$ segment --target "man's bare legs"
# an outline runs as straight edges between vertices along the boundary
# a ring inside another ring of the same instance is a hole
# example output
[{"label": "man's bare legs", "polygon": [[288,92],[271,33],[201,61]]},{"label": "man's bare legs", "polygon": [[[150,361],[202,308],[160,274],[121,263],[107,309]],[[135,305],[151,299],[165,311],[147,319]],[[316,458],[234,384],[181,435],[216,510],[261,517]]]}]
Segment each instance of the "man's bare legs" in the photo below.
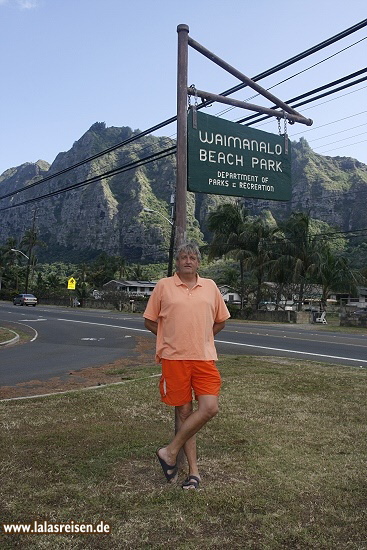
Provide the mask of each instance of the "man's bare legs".
[{"label": "man's bare legs", "polygon": [[[189,475],[193,475],[199,477],[199,473],[197,463],[196,435],[194,435],[188,440],[187,440],[183,447],[188,463],[189,467]],[[193,403],[191,402],[177,408],[178,415],[177,430],[178,432],[182,425],[193,412]]]},{"label": "man's bare legs", "polygon": [[177,455],[183,446],[189,465],[189,474],[200,478],[197,464],[196,441],[195,434],[212,418],[218,413],[218,397],[211,395],[198,396],[198,409],[193,411],[191,402],[178,407],[178,411],[179,423],[178,430],[174,438],[168,446],[159,449],[159,456],[168,464],[175,465],[177,460]]}]

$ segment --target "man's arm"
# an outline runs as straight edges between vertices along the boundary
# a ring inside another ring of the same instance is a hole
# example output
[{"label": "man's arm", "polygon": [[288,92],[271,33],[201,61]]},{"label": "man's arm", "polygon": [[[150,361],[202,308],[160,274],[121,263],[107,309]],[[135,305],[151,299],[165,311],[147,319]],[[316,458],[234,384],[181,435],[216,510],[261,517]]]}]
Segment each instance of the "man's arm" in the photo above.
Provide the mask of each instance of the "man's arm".
[{"label": "man's arm", "polygon": [[225,321],[218,323],[214,323],[213,328],[213,332],[214,336],[222,330],[225,326]]},{"label": "man's arm", "polygon": [[158,323],[156,322],[145,318],[145,327],[150,331],[156,335],[157,335],[158,325]]}]

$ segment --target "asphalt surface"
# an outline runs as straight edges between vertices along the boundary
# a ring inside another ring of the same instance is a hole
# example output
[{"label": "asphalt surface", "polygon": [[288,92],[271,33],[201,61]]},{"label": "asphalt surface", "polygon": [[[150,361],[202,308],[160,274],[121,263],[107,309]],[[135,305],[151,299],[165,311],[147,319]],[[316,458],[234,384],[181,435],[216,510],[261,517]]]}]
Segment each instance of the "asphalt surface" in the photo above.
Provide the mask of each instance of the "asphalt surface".
[{"label": "asphalt surface", "polygon": [[[59,389],[107,383],[112,377],[104,374],[112,369],[134,364],[154,364],[155,336],[145,329],[142,315],[98,310],[87,310],[49,306],[26,307],[14,306],[8,302],[0,302],[0,326],[7,326],[21,334],[20,344],[0,348],[0,397],[53,388]],[[224,330],[216,336],[216,344],[219,354],[252,355],[262,355],[304,359],[361,368],[367,368],[367,330],[356,333],[331,332],[326,326],[310,325],[294,325],[241,322],[229,319]]]}]

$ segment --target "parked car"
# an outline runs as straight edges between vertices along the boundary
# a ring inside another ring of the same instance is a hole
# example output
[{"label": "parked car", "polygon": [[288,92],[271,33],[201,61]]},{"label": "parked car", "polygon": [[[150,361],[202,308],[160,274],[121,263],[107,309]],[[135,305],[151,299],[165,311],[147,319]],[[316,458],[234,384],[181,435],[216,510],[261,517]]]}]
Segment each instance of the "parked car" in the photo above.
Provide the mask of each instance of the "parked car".
[{"label": "parked car", "polygon": [[20,306],[28,305],[32,305],[34,308],[37,304],[37,298],[32,294],[19,294],[14,297],[13,302],[14,305],[22,305]]},{"label": "parked car", "polygon": [[351,311],[351,315],[363,315],[361,316],[366,315],[367,317],[367,308],[363,309],[358,309],[352,312]]}]

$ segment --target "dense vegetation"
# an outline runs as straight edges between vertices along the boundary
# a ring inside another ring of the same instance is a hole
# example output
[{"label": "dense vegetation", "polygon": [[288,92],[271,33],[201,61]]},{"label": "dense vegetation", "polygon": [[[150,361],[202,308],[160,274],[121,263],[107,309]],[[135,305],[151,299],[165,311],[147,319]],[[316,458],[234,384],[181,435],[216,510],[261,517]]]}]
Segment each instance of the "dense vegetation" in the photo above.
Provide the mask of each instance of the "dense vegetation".
[{"label": "dense vegetation", "polygon": [[[356,295],[358,285],[365,284],[367,261],[363,264],[363,269],[358,269],[351,261],[354,255],[347,255],[348,244],[346,239],[337,234],[330,239],[331,228],[324,223],[312,219],[304,213],[294,213],[285,221],[277,221],[268,211],[259,216],[250,216],[242,204],[230,202],[221,205],[208,215],[208,229],[211,235],[210,244],[202,246],[203,258],[201,273],[240,295],[239,309],[258,309],[265,302],[272,301],[276,308],[284,307],[286,303],[294,303],[300,310],[306,297],[318,300],[322,308],[326,309],[328,296],[333,292]],[[1,297],[10,299],[17,292],[34,292],[40,298],[68,297],[67,280],[73,276],[78,282],[75,296],[82,301],[89,297],[94,289],[103,289],[103,285],[112,279],[143,280],[157,280],[167,273],[167,264],[128,263],[122,256],[111,256],[103,252],[89,263],[71,264],[66,263],[38,264],[37,251],[45,244],[37,237],[37,232],[34,228],[26,231],[20,243],[11,237],[0,250],[0,279]]]},{"label": "dense vegetation", "polygon": [[[6,171],[0,177],[1,195],[6,195],[2,202],[0,245],[4,246],[8,238],[15,238],[19,244],[34,221],[39,237],[47,246],[37,248],[38,261],[43,263],[66,262],[74,264],[91,263],[104,252],[109,256],[122,256],[128,263],[146,263],[166,262],[170,240],[170,225],[162,220],[171,214],[171,196],[175,189],[176,173],[175,155],[171,154],[153,162],[139,162],[159,152],[170,150],[176,144],[171,138],[146,135],[132,141],[140,132],[127,127],[108,127],[103,123],[96,123],[66,152],[59,153],[51,166],[44,162],[28,163]],[[357,160],[343,157],[329,157],[316,154],[304,139],[292,143],[292,196],[290,201],[269,201],[242,197],[241,202],[252,217],[263,216],[264,211],[269,210],[278,222],[284,222],[295,212],[303,212],[329,226],[348,235],[348,249],[344,251],[354,267],[362,268],[366,263],[367,256],[365,212],[365,199],[367,192],[367,166]],[[205,193],[187,193],[187,235],[202,245],[210,243],[212,234],[208,227],[208,214],[227,202],[236,203],[237,198]],[[110,151],[95,158],[101,151]],[[42,182],[44,176],[51,179]],[[66,188],[68,192],[58,193]]]}]

